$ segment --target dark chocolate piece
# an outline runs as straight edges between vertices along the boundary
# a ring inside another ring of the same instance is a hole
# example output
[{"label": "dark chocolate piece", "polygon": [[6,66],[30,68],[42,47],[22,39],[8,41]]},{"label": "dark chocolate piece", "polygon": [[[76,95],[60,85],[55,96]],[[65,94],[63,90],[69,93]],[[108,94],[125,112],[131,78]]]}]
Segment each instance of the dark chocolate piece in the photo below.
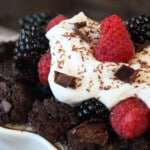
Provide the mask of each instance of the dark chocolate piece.
[{"label": "dark chocolate piece", "polygon": [[105,125],[99,122],[98,119],[91,119],[93,120],[89,120],[82,123],[69,131],[68,134],[67,139],[68,137],[68,144],[69,150],[85,150],[83,149],[90,150],[94,150],[99,149],[106,144],[106,143],[108,139],[108,133]]},{"label": "dark chocolate piece", "polygon": [[89,43],[89,41],[88,37],[84,34],[77,28],[75,28],[76,35],[77,33],[81,38],[82,39],[86,42]]},{"label": "dark chocolate piece", "polygon": [[75,23],[75,27],[79,29],[80,28],[85,27],[87,25],[86,21],[82,22],[79,22]]},{"label": "dark chocolate piece", "polygon": [[71,76],[60,72],[55,71],[55,79],[54,79],[56,83],[62,86],[67,88],[68,87],[75,88],[76,86],[75,81],[76,77]]},{"label": "dark chocolate piece", "polygon": [[139,71],[135,70],[134,69],[129,67],[125,65],[122,65],[117,71],[115,74],[116,77],[120,80],[126,82],[133,82],[135,80],[136,76],[136,75],[138,72]]}]

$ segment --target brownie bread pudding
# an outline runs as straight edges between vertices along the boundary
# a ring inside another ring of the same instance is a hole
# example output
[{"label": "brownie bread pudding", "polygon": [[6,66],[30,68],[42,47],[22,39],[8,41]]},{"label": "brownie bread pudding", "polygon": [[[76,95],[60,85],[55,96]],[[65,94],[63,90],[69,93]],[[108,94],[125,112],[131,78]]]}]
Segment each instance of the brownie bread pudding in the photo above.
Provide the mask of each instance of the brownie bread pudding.
[{"label": "brownie bread pudding", "polygon": [[6,50],[1,52],[0,69],[0,125],[3,126],[7,124],[28,124],[34,128],[36,133],[44,137],[53,144],[60,142],[64,145],[67,150],[113,150],[117,149],[122,150],[150,150],[150,133],[149,129],[150,117],[150,63],[149,59],[150,55],[150,16],[142,15],[123,21],[119,16],[115,15],[109,16],[99,22],[86,16],[82,11],[70,19],[61,15],[51,15],[44,13],[36,14],[25,17],[19,21],[20,29],[20,34],[18,39],[9,47],[10,43],[6,42],[5,46]]}]

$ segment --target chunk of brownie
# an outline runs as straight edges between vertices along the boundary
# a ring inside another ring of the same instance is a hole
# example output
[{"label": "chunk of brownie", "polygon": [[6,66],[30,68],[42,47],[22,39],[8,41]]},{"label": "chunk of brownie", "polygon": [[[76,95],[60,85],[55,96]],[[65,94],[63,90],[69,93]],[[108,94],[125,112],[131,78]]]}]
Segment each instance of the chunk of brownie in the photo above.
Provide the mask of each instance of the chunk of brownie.
[{"label": "chunk of brownie", "polygon": [[64,103],[60,102],[53,97],[52,96],[50,100],[46,99],[44,102],[44,106],[48,114],[52,116],[55,119],[67,125],[68,123],[66,122],[69,122],[69,127],[71,123],[72,127],[73,126],[77,124],[78,124],[79,121],[76,114],[75,115],[74,107],[72,107]]},{"label": "chunk of brownie", "polygon": [[[29,114],[29,121],[34,128],[36,129],[37,133],[41,135],[47,139],[51,142],[54,143],[58,141],[62,141],[65,139],[66,133],[66,132],[74,126],[76,125],[77,121],[76,117],[74,113],[74,109],[70,106],[59,102],[52,97],[51,99],[45,99],[44,101],[40,101],[38,100],[35,102],[32,110]],[[58,108],[59,106],[59,110]]]},{"label": "chunk of brownie", "polygon": [[0,125],[2,125],[8,123],[20,124],[27,123],[28,117],[28,113],[32,106],[34,100],[30,92],[31,91],[33,91],[30,88],[18,83],[15,83],[7,81],[1,81],[0,84]]}]

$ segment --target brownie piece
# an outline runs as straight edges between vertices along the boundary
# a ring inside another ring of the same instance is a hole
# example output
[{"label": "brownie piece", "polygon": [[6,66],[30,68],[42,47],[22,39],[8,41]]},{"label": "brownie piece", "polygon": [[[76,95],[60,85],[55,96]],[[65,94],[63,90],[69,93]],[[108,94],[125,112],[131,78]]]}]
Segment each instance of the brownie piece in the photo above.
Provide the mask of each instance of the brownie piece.
[{"label": "brownie piece", "polygon": [[[76,117],[74,113],[74,109],[70,106],[59,102],[52,97],[51,99],[46,99],[43,101],[41,101],[37,100],[34,104],[32,111],[29,114],[29,121],[34,128],[36,129],[37,133],[49,140],[50,142],[54,143],[58,141],[62,141],[64,140],[66,135],[65,135],[67,131],[76,125],[77,120],[75,119]],[[59,106],[59,110],[58,108]]]},{"label": "brownie piece", "polygon": [[60,102],[53,97],[52,96],[50,100],[48,100],[48,99],[44,101],[44,106],[48,114],[52,116],[55,119],[67,125],[68,123],[66,122],[69,122],[69,127],[71,123],[72,127],[73,126],[77,124],[78,124],[79,121],[77,115],[75,114],[74,107],[72,107],[64,103]]},{"label": "brownie piece", "polygon": [[68,149],[71,150],[99,150],[107,143],[108,137],[108,132],[106,126],[103,124],[97,119],[92,119],[87,121],[86,121],[75,127],[69,131],[67,135],[68,143]]},{"label": "brownie piece", "polygon": [[28,117],[28,113],[32,106],[34,100],[32,96],[31,95],[30,91],[32,91],[30,88],[18,83],[15,83],[7,81],[1,81],[0,84],[0,125],[7,124],[5,123],[20,124],[27,123]]},{"label": "brownie piece", "polygon": [[10,59],[6,60],[0,63],[0,77],[4,79],[4,80],[11,81],[15,81],[15,73],[16,75],[15,71],[16,71],[13,63],[13,59]]}]

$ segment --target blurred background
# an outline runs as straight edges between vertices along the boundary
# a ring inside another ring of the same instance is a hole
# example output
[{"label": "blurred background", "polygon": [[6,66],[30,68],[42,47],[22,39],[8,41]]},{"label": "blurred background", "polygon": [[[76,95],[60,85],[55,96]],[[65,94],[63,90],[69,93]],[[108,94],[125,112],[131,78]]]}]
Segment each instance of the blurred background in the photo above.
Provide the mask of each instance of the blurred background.
[{"label": "blurred background", "polygon": [[84,11],[87,15],[93,18],[100,20],[109,15],[116,14],[118,14],[122,19],[126,19],[132,17],[130,16],[135,16],[141,14],[150,14],[150,0],[0,0],[0,25],[11,27],[15,29],[17,29],[18,24],[17,23],[18,19],[26,15],[39,12],[50,12],[62,14],[69,17],[76,13],[80,11]]}]

